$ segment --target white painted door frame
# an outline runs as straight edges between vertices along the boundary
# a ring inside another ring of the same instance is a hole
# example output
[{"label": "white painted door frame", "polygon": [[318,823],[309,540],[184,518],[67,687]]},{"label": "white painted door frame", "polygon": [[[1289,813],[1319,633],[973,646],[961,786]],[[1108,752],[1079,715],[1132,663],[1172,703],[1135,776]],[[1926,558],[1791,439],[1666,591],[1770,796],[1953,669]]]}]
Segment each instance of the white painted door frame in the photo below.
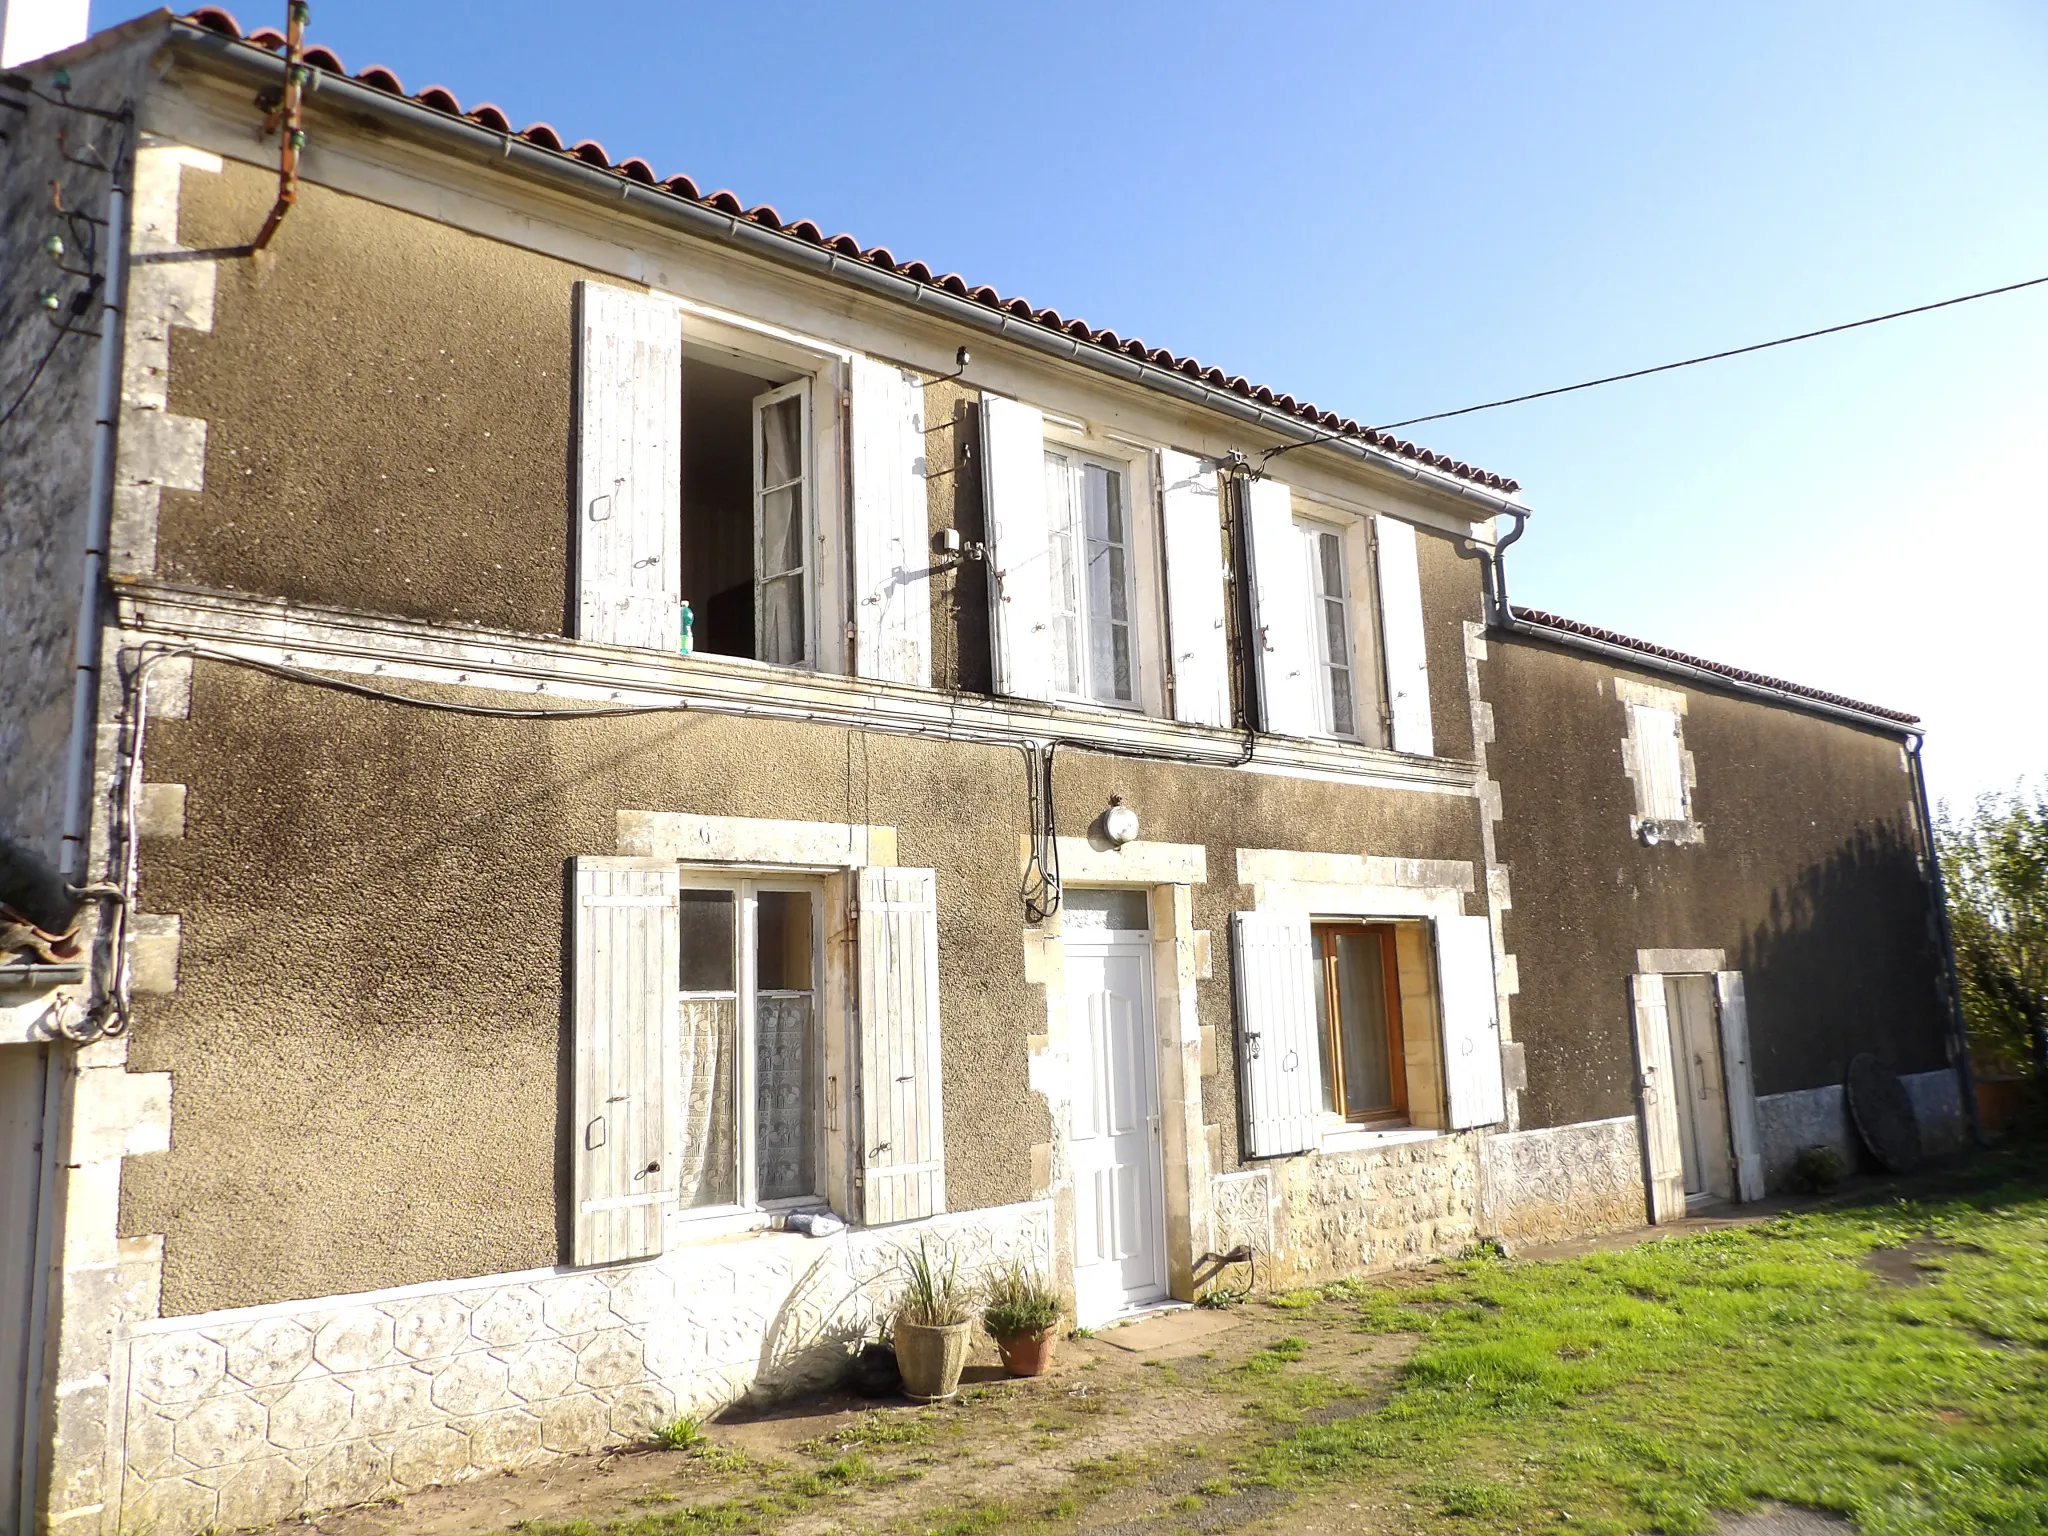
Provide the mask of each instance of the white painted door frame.
[{"label": "white painted door frame", "polygon": [[[1162,1106],[1153,994],[1151,934],[1111,932],[1068,935],[1064,940],[1070,1026],[1074,1116],[1068,1139],[1075,1186],[1075,1298],[1078,1324],[1091,1327],[1127,1311],[1166,1300],[1170,1291],[1166,1236]],[[1125,989],[1114,986],[1113,971],[1130,978]],[[1107,1244],[1116,1256],[1090,1261]]]},{"label": "white painted door frame", "polygon": [[44,1285],[52,1215],[50,1170],[51,1048],[31,1045],[0,1046],[0,1536],[16,1536],[33,1528],[36,1466],[41,1443],[41,1370],[32,1368],[40,1351],[42,1314],[48,1301]]}]

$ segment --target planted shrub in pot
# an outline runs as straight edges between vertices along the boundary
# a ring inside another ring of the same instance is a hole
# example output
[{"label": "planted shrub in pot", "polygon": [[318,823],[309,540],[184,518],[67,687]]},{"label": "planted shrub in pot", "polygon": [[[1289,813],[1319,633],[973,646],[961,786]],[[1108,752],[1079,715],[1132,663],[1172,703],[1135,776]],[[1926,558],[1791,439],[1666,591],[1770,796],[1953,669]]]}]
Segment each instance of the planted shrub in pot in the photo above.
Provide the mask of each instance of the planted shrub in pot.
[{"label": "planted shrub in pot", "polygon": [[999,1272],[989,1284],[983,1311],[983,1325],[995,1340],[1005,1368],[1012,1376],[1026,1377],[1040,1374],[1050,1365],[1064,1308],[1062,1299],[1037,1269],[1018,1259]]},{"label": "planted shrub in pot", "polygon": [[942,1256],[935,1261],[921,1237],[915,1253],[905,1252],[902,1261],[906,1282],[894,1327],[895,1351],[906,1395],[927,1401],[947,1400],[956,1393],[966,1358],[973,1315],[968,1288],[960,1276],[957,1258]]}]

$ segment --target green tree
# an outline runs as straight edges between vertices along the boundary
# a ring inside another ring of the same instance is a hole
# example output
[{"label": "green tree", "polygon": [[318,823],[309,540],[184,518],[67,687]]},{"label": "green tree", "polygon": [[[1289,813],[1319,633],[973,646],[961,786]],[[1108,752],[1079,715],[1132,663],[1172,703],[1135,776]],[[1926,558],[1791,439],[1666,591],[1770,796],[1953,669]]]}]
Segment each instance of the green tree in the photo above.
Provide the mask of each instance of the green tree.
[{"label": "green tree", "polygon": [[1963,1008],[1979,1067],[2048,1074],[2048,792],[2016,790],[2008,795],[1984,794],[1967,817],[1955,818],[1944,803],[1936,834],[1945,872]]}]

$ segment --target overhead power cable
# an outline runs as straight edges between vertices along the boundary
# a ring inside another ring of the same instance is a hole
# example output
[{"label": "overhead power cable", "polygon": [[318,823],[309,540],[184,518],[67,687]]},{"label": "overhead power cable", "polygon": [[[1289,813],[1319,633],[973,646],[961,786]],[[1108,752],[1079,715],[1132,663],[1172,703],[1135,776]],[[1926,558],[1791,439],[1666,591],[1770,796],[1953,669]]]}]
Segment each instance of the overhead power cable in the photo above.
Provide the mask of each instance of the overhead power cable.
[{"label": "overhead power cable", "polygon": [[1584,390],[1792,344],[2046,284],[2048,276],[2040,277],[1853,321],[1649,367],[1642,368],[1564,386],[1550,388],[1470,406],[1390,422],[1369,430],[1383,432]]}]

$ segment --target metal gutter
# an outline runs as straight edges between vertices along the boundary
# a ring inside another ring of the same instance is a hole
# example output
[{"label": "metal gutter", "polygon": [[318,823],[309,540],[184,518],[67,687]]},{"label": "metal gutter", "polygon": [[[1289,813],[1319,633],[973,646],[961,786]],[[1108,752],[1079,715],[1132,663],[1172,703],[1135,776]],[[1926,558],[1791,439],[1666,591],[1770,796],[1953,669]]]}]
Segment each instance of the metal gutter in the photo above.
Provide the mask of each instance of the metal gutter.
[{"label": "metal gutter", "polygon": [[[718,241],[787,267],[825,276],[881,297],[942,316],[948,321],[1229,416],[1305,445],[1326,437],[1323,428],[1155,364],[1124,355],[833,251],[581,161],[323,70],[314,69],[309,95],[416,136],[462,146],[493,168],[514,168],[582,196],[608,201],[696,237]],[[1528,508],[1510,497],[1418,465],[1354,439],[1335,437],[1318,445],[1437,495],[1465,501],[1479,509],[1474,517],[1527,516]],[[169,39],[177,53],[258,85],[273,85],[283,76],[284,62],[268,51],[182,21],[170,23]]]},{"label": "metal gutter", "polygon": [[1492,629],[1585,652],[1625,665],[1666,675],[1698,685],[1741,694],[1755,699],[1834,718],[1904,740],[1925,735],[1918,726],[1748,680],[1586,636],[1557,630],[1517,617],[1502,619],[1496,616]]}]

